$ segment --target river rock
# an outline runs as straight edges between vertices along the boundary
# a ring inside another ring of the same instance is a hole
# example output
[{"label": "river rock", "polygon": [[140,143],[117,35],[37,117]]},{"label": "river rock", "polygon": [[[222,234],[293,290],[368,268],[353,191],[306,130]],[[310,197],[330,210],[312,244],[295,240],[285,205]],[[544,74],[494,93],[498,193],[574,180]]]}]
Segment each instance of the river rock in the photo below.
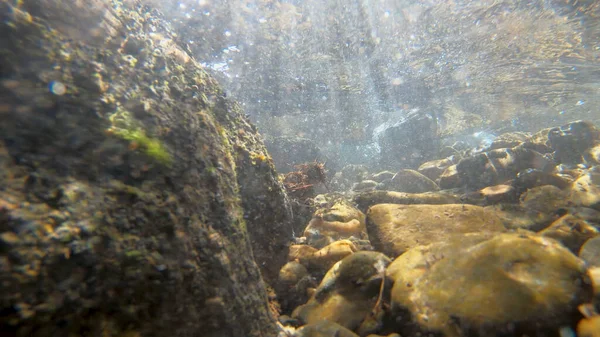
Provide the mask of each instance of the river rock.
[{"label": "river rock", "polygon": [[356,183],[352,186],[352,191],[358,192],[362,192],[371,191],[375,190],[379,184],[376,181],[372,180],[363,180],[362,182]]},{"label": "river rock", "polygon": [[358,249],[351,241],[347,240],[339,240],[341,241],[336,241],[313,253],[307,260],[308,265],[313,268],[320,270],[325,271],[329,270],[335,263],[341,260],[345,257],[354,253],[358,251]]},{"label": "river rock", "polygon": [[587,150],[584,155],[585,163],[592,166],[599,165],[600,165],[600,144],[599,144]]},{"label": "river rock", "polygon": [[313,217],[307,226],[304,231],[304,236],[311,242],[313,242],[321,237],[328,237],[334,240],[345,239],[352,237],[359,238],[366,238],[365,216],[362,212],[345,201],[341,200],[337,200],[333,205],[320,208],[316,210]]},{"label": "river rock", "polygon": [[456,163],[454,161],[455,156],[452,156],[447,158],[425,162],[418,168],[418,172],[424,175],[431,180],[436,181],[442,174],[447,168]]},{"label": "river rock", "polygon": [[326,221],[332,221],[347,222],[353,220],[358,220],[361,224],[365,224],[365,214],[355,207],[348,202],[343,200],[337,200],[331,207],[321,208],[316,211],[315,214],[316,217],[322,217]]},{"label": "river rock", "polygon": [[505,133],[498,136],[493,140],[491,145],[485,150],[487,151],[496,149],[507,148],[512,148],[522,144],[530,140],[531,135],[525,132],[508,132],[510,133]]},{"label": "river rock", "polygon": [[477,205],[482,206],[486,206],[501,203],[514,203],[518,201],[518,197],[515,188],[509,185],[502,184],[500,185],[490,186],[474,192],[469,192],[465,194],[461,195],[460,200],[465,203]]},{"label": "river rock", "polygon": [[324,320],[334,322],[356,332],[378,303],[379,296],[382,284],[386,280],[385,269],[391,261],[383,254],[376,252],[357,252],[336,263],[327,273],[311,299],[305,304],[295,309],[291,317],[297,318],[308,325]]},{"label": "river rock", "polygon": [[558,163],[573,164],[578,164],[583,162],[583,156],[587,150],[597,144],[600,140],[600,131],[591,122],[585,121],[576,121],[565,125],[550,129],[548,135],[548,144],[555,150],[554,157]]},{"label": "river rock", "polygon": [[581,248],[578,254],[579,257],[585,261],[592,267],[600,267],[600,236],[596,236],[586,241]]},{"label": "river rock", "polygon": [[[175,44],[167,23],[153,12],[126,1],[118,5],[45,0],[32,2],[0,1],[0,34],[3,39],[2,67],[0,141],[10,154],[0,178],[0,219],[2,255],[0,306],[2,334],[9,336],[268,336],[277,335],[278,328],[270,309],[263,277],[274,280],[285,262],[291,231],[285,194],[258,133],[245,117],[239,105],[227,99],[215,80]],[[152,42],[156,36],[164,36],[167,46]],[[262,263],[269,254],[269,266]]]},{"label": "river rock", "polygon": [[457,188],[463,185],[462,179],[458,172],[456,164],[450,166],[443,172],[439,178],[439,184],[440,188],[444,189],[448,189]]},{"label": "river rock", "polygon": [[299,244],[295,245],[291,245],[289,249],[288,260],[288,261],[292,261],[297,260],[301,262],[306,261],[316,252],[318,251],[317,249],[311,246],[304,244]]},{"label": "river rock", "polygon": [[535,169],[527,169],[518,173],[516,177],[512,182],[512,186],[517,190],[519,194],[531,188],[540,186],[549,185],[555,186],[561,189],[565,189],[571,186],[573,179],[558,175],[553,173],[545,172]]},{"label": "river rock", "polygon": [[317,240],[322,237],[327,237],[335,240],[353,237],[361,238],[366,237],[366,226],[356,219],[353,219],[346,222],[336,221],[327,221],[320,217],[314,217],[309,223],[304,231],[304,235],[309,241],[309,243]]},{"label": "river rock", "polygon": [[437,121],[432,115],[419,113],[420,114],[413,114],[403,121],[385,130],[378,140],[381,151],[380,156],[380,163],[382,167],[407,168],[416,168],[422,163],[434,159],[439,150],[440,144],[438,133]]},{"label": "river rock", "polygon": [[361,211],[366,212],[369,207],[373,205],[385,203],[398,204],[451,204],[460,202],[460,198],[451,194],[435,192],[427,193],[421,193],[417,194],[413,193],[406,193],[391,191],[374,191],[372,192],[360,193],[355,196],[353,200]]},{"label": "river rock", "polygon": [[569,214],[565,214],[554,222],[547,228],[538,233],[541,235],[552,238],[558,241],[574,253],[577,254],[584,243],[590,239],[599,235],[599,232],[593,224],[575,215]]},{"label": "river rock", "polygon": [[424,330],[443,333],[448,336],[474,335],[483,336],[500,334],[507,335],[543,335],[555,333],[562,325],[574,325],[578,316],[577,305],[591,301],[592,291],[584,263],[554,240],[535,235],[519,234],[499,234],[488,240],[452,244],[440,243],[441,249],[433,245],[428,248],[418,248],[415,255],[409,251],[395,260],[388,268],[394,271],[395,282],[392,291],[392,304],[398,311],[407,310],[414,321]]},{"label": "river rock", "polygon": [[500,218],[503,224],[507,229],[516,230],[522,229],[536,232],[548,227],[556,218],[556,214],[552,213],[542,212],[519,205],[509,204],[499,204],[485,207],[486,211],[494,213],[498,217]]},{"label": "river rock", "polygon": [[533,188],[530,189],[521,195],[520,200],[520,204],[527,209],[544,213],[550,214],[560,209],[574,205],[570,200],[567,192],[564,192],[557,187],[550,185],[546,185]]},{"label": "river rock", "polygon": [[588,318],[582,319],[577,325],[577,336],[582,337],[600,337],[600,315],[596,315],[598,316],[593,316]]},{"label": "river rock", "polygon": [[461,181],[468,189],[478,189],[498,184],[515,178],[518,172],[530,168],[538,169],[544,171],[551,169],[553,163],[548,159],[538,152],[523,148],[517,148],[513,149],[499,149],[493,150],[462,159],[457,165],[456,169]]},{"label": "river rock", "polygon": [[376,183],[380,183],[387,180],[391,180],[393,178],[394,174],[393,172],[389,171],[384,171],[377,173],[369,177],[369,180],[372,180],[378,182]]},{"label": "river rock", "polygon": [[312,324],[308,324],[299,329],[294,336],[297,337],[329,337],[333,336],[340,337],[360,337],[350,330],[334,322],[327,320],[322,320]]},{"label": "river rock", "polygon": [[411,205],[379,204],[371,207],[367,214],[367,228],[371,242],[376,250],[383,252],[389,256],[398,256],[413,247],[447,240],[456,235],[475,232],[501,232],[505,230],[501,220],[492,212],[488,212],[482,207],[463,204],[429,205]]},{"label": "river rock", "polygon": [[600,211],[600,167],[594,167],[583,174],[573,182],[569,190],[570,192],[568,196],[569,203],[573,205],[593,208]]},{"label": "river rock", "polygon": [[308,299],[308,288],[316,286],[315,280],[310,276],[306,267],[297,261],[288,262],[288,263],[281,268],[278,280],[274,289],[277,291],[278,301],[281,307],[282,312],[290,312],[299,305],[305,303]]},{"label": "river rock", "polygon": [[385,187],[388,190],[409,193],[419,193],[430,192],[440,190],[436,183],[422,174],[414,170],[404,169],[397,172]]}]

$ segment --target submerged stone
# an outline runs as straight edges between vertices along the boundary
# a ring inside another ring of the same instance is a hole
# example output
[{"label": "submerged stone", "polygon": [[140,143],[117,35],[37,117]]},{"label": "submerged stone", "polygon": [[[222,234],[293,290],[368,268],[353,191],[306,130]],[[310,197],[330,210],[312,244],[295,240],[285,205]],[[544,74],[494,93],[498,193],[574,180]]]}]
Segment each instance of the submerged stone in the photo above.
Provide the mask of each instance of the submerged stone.
[{"label": "submerged stone", "polygon": [[399,192],[414,193],[419,193],[430,192],[440,190],[436,183],[422,174],[414,170],[404,169],[397,172],[389,182],[385,185],[385,189]]},{"label": "submerged stone", "polygon": [[326,320],[322,320],[315,323],[306,325],[297,331],[295,337],[329,337],[333,336],[340,337],[358,337],[358,335],[346,328],[337,323]]},{"label": "submerged stone", "polygon": [[577,164],[583,162],[583,156],[587,150],[600,142],[600,131],[591,122],[585,121],[575,121],[562,126],[550,129],[548,135],[548,143],[555,151],[554,156],[558,163]]},{"label": "submerged stone", "polygon": [[379,303],[378,299],[382,286],[382,282],[385,282],[385,269],[391,261],[383,254],[376,252],[357,252],[336,263],[327,273],[311,299],[305,304],[297,308],[292,315],[307,324],[313,324],[323,320],[334,322],[351,330],[356,331]]},{"label": "submerged stone", "polygon": [[454,157],[447,158],[425,162],[419,166],[418,171],[420,173],[432,180],[435,181],[440,177],[447,168],[454,164]]},{"label": "submerged stone", "polygon": [[448,240],[457,235],[461,237],[463,233],[483,232],[502,232],[506,230],[501,221],[493,212],[486,211],[483,207],[463,204],[429,205],[411,205],[379,204],[371,207],[367,215],[367,229],[373,246],[378,250],[390,256],[398,256],[413,247]]},{"label": "submerged stone", "polygon": [[[480,242],[476,240],[462,246],[443,243],[431,260],[424,254],[413,256],[414,261],[409,263],[412,250],[396,259],[388,269],[408,263],[406,268],[395,268],[395,282],[392,292],[392,303],[398,309],[408,310],[414,322],[427,331],[441,332],[448,336],[474,335],[483,336],[493,335],[498,333],[516,335],[529,334],[547,334],[558,330],[561,326],[574,324],[578,316],[577,306],[590,300],[592,293],[584,262],[553,240],[534,235],[520,234],[502,234]],[[432,245],[423,252],[434,250],[436,245]]]},{"label": "submerged stone", "polygon": [[371,192],[359,193],[353,199],[361,211],[367,211],[369,207],[378,204],[388,203],[393,204],[451,204],[460,202],[460,198],[451,194],[438,192],[424,193],[407,193],[391,191],[375,191]]}]

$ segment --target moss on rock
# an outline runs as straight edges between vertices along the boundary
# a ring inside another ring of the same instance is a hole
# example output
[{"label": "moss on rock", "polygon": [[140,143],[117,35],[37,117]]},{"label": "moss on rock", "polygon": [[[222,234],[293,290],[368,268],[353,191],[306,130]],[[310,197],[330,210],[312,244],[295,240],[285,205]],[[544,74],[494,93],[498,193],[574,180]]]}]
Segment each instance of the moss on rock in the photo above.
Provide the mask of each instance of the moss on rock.
[{"label": "moss on rock", "polygon": [[[0,118],[0,225],[3,291],[0,298],[2,333],[20,336],[88,335],[93,336],[271,336],[277,333],[261,274],[268,275],[267,268],[259,269],[253,256],[261,257],[260,267],[269,254],[279,253],[284,261],[274,261],[269,267],[278,270],[285,262],[285,249],[290,232],[285,196],[270,161],[251,164],[247,150],[267,156],[260,138],[236,104],[226,99],[218,84],[173,41],[174,36],[157,12],[114,0],[107,6],[40,0],[15,8],[10,1],[0,1],[0,34],[4,48],[0,55],[3,77],[0,84],[0,99],[4,103]],[[239,128],[245,130],[245,137],[236,135]],[[77,20],[64,13],[76,13]],[[62,90],[51,90],[56,83]]]}]

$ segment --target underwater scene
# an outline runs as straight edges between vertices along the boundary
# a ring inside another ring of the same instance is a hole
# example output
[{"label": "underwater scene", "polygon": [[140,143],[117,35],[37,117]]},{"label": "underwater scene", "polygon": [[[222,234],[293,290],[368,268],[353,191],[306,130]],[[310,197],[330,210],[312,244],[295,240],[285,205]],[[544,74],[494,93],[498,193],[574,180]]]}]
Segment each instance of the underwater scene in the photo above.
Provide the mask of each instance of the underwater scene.
[{"label": "underwater scene", "polygon": [[600,337],[600,0],[0,0],[0,336],[26,337]]}]

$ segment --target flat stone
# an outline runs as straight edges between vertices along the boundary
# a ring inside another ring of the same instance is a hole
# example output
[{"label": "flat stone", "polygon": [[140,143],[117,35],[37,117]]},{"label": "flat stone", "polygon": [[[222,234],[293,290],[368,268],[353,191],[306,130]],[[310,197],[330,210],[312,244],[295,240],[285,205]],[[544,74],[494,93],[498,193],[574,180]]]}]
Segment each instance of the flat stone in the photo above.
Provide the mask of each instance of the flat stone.
[{"label": "flat stone", "polygon": [[376,250],[383,252],[389,256],[398,256],[414,246],[425,245],[435,242],[445,241],[458,234],[478,232],[505,232],[501,219],[491,212],[479,206],[460,204],[430,205],[411,205],[379,204],[371,207],[367,215],[367,229],[372,243]]}]

